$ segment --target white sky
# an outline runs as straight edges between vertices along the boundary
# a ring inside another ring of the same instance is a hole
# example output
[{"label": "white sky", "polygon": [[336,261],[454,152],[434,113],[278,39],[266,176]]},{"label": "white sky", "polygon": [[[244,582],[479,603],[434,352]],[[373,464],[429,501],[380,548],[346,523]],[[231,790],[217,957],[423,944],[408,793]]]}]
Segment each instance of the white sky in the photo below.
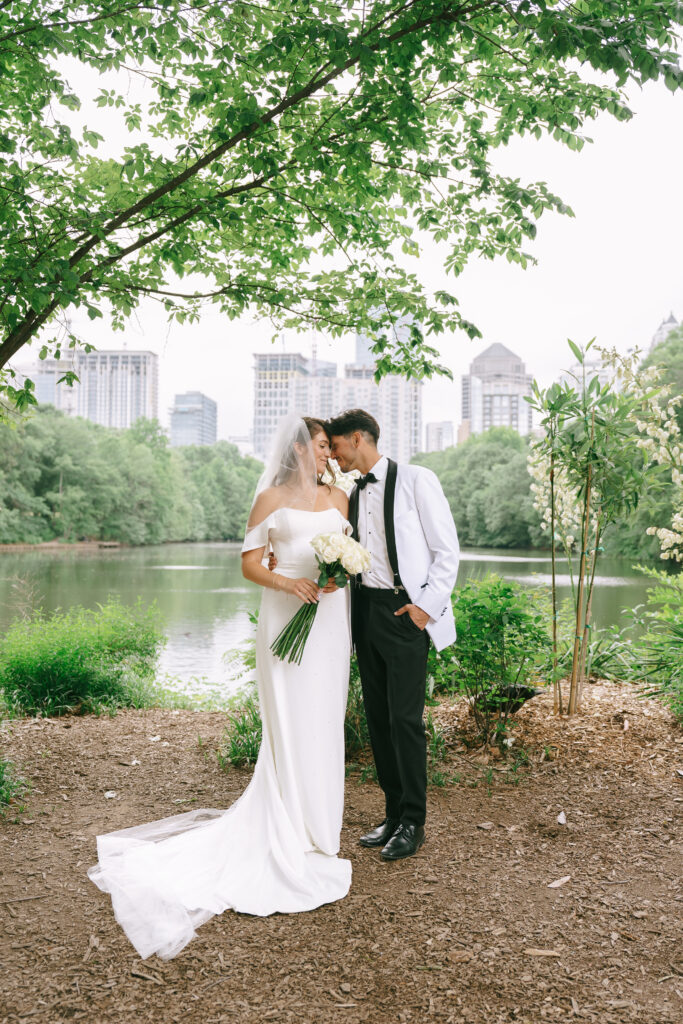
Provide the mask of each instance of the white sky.
[{"label": "white sky", "polygon": [[[460,377],[476,354],[489,344],[500,341],[521,356],[541,385],[548,385],[571,361],[565,339],[584,344],[594,336],[599,344],[627,350],[636,346],[646,349],[661,320],[671,312],[683,319],[683,92],[673,96],[663,85],[652,84],[630,96],[636,118],[625,124],[604,115],[587,129],[594,141],[577,154],[550,140],[517,140],[495,156],[496,167],[524,182],[544,181],[574,209],[575,218],[546,214],[539,223],[537,240],[525,247],[538,258],[538,266],[523,270],[504,261],[473,263],[456,281],[442,271],[444,252],[428,239],[416,270],[431,289],[444,286],[459,296],[461,312],[481,328],[484,338],[472,343],[463,335],[444,337],[435,342],[456,379],[427,381],[423,390],[423,421],[460,419]],[[148,348],[160,355],[160,419],[165,425],[175,393],[199,389],[218,402],[218,437],[248,433],[252,421],[253,353],[268,349],[274,331],[270,322],[230,321],[208,306],[199,325],[169,325],[157,303],[144,302],[124,333],[110,331],[105,323],[72,318],[77,332],[100,348]],[[108,136],[98,154],[114,155],[127,140],[119,133],[104,129],[105,115],[87,102],[79,118]],[[334,341],[318,336],[318,357],[342,363],[353,359],[354,336]],[[287,350],[310,354],[312,335],[289,334],[285,342]],[[78,74],[78,93],[83,99],[87,80]],[[131,80],[129,100],[134,101],[138,80]],[[29,350],[23,349],[20,360],[26,363]]]}]

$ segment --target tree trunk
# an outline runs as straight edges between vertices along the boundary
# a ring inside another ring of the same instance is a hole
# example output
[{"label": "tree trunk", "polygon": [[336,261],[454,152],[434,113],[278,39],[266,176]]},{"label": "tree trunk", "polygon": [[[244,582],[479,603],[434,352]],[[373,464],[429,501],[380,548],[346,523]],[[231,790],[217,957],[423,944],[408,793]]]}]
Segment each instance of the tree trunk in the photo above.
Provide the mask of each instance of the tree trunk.
[{"label": "tree trunk", "polygon": [[[586,490],[582,520],[581,543],[581,551],[579,571],[578,590],[576,602],[575,630],[568,710],[568,715],[573,715],[577,710],[579,684],[578,679],[580,645],[583,633],[580,632],[585,621],[583,614],[583,608],[586,568],[586,548],[589,533],[592,469],[592,464],[589,463],[586,479]],[[593,410],[591,421],[591,448],[594,438],[594,420],[595,414]]]},{"label": "tree trunk", "polygon": [[596,522],[595,545],[592,562],[589,582],[580,659],[577,702],[577,709],[580,709],[583,689],[585,681],[587,648],[589,643],[589,638],[591,626],[592,600],[594,589],[594,584],[599,545],[601,537],[601,528],[600,515],[599,513]]},{"label": "tree trunk", "polygon": [[551,528],[551,542],[552,582],[551,586],[552,594],[552,643],[553,647],[552,666],[554,715],[563,714],[562,695],[557,666],[558,659],[557,644],[557,605],[556,572],[555,505],[554,469],[555,456],[554,449],[552,449],[550,463]]}]

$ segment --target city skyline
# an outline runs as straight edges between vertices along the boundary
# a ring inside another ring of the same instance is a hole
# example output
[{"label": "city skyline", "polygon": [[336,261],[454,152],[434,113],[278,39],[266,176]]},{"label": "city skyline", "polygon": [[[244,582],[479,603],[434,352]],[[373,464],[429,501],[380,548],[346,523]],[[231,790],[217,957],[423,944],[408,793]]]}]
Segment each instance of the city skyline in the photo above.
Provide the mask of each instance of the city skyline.
[{"label": "city skyline", "polygon": [[[314,345],[310,359],[298,353],[272,351],[255,354],[253,449],[257,457],[264,458],[282,417],[293,412],[329,419],[345,409],[362,407],[372,414],[380,425],[382,451],[398,461],[406,462],[422,449],[421,382],[393,375],[386,376],[377,384],[374,379],[375,366],[369,338],[359,333],[355,340],[354,360],[344,364],[342,375],[334,362],[319,359]],[[408,330],[404,324],[398,331]]]},{"label": "city skyline", "polygon": [[[212,431],[216,440],[237,441],[243,454],[256,452],[257,440],[254,424],[255,400],[249,412],[248,421],[238,425],[243,429],[221,430],[217,427],[229,398],[222,404],[207,396],[197,388],[174,394],[172,402],[162,403],[158,397],[169,389],[164,388],[164,361],[148,350],[129,348],[124,341],[124,347],[100,349],[93,353],[67,352],[61,360],[49,359],[15,367],[22,376],[33,374],[38,402],[54,404],[69,415],[83,415],[105,425],[118,426],[131,424],[118,422],[104,423],[104,417],[87,416],[84,411],[87,400],[85,395],[88,390],[87,373],[84,379],[86,386],[80,398],[78,383],[71,388],[64,385],[56,386],[56,381],[67,369],[76,369],[80,360],[94,366],[107,364],[111,356],[149,356],[154,367],[152,391],[158,412],[156,417],[171,440],[172,436],[172,412],[176,399],[185,395],[202,395],[215,409]],[[437,408],[427,398],[428,420],[420,414],[420,444],[414,451],[426,452],[446,447],[444,437],[448,435],[448,424],[452,425],[455,444],[466,438],[462,434],[464,382],[478,359],[490,349],[508,349],[506,345],[496,342],[471,355],[467,372],[457,375],[449,382],[453,404],[442,419],[437,419]],[[283,353],[299,359],[303,365],[312,362],[317,366],[317,381],[345,381],[338,375],[340,369],[347,371],[356,364],[362,366],[362,375],[370,379],[373,375],[368,371],[370,355],[369,341],[356,334],[353,340],[354,356],[343,363],[318,358],[319,348],[328,349],[330,341],[318,335],[312,337],[310,355],[302,351],[304,344],[295,352],[292,347],[302,340],[302,336],[292,333],[281,337],[269,350],[276,356]],[[316,407],[295,409],[305,415],[328,417],[363,401],[352,401],[359,396],[351,395],[351,401],[345,403],[338,387],[323,397]],[[643,356],[680,324],[671,310],[668,315],[663,315],[649,337],[640,346]],[[568,358],[564,360],[564,367],[553,380],[569,380],[578,367],[567,349]],[[305,405],[312,398],[315,406],[316,388],[309,388],[297,392]],[[250,366],[249,394],[254,396],[255,384],[254,365]],[[594,359],[586,363],[590,372],[597,372],[598,361]],[[428,394],[429,382],[424,382],[421,391]],[[428,427],[433,428],[432,439],[428,436]],[[438,447],[434,448],[434,439],[439,436]],[[541,382],[544,387],[553,381],[547,380]],[[530,379],[536,378],[531,366]],[[334,405],[334,396],[342,399]],[[380,408],[373,407],[376,416]],[[166,417],[159,411],[166,409]],[[510,353],[516,359],[520,359],[515,353]],[[266,356],[270,353],[253,353]]]}]

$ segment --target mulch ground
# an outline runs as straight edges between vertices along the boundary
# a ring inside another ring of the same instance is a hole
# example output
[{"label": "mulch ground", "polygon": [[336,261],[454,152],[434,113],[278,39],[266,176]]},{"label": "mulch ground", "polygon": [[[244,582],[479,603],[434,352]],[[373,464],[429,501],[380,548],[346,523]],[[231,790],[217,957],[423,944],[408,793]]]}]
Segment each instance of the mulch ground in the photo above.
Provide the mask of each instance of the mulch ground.
[{"label": "mulch ground", "polygon": [[0,1022],[56,1023],[80,1020],[126,1024],[218,1024],[222,1022],[447,1022],[492,1024],[579,1020],[615,1024],[673,1024],[683,1019],[682,875],[683,735],[667,711],[614,685],[590,686],[582,715],[570,722],[553,720],[550,696],[537,697],[519,712],[515,746],[525,748],[530,760],[515,770],[491,755],[467,750],[460,737],[468,725],[468,708],[461,702],[434,710],[447,735],[449,754],[442,773],[458,782],[431,788],[427,843],[416,858],[390,865],[357,846],[358,833],[383,817],[376,784],[349,775],[341,852],[353,861],[353,885],[348,899],[306,914],[256,919],[229,913],[211,920],[175,961],[140,960],[113,920],[109,899],[90,883],[84,872],[94,862],[96,834],[200,806],[227,807],[248,783],[248,771],[222,772],[213,753],[225,723],[222,714],[161,710],[120,712],[116,717],[18,721],[2,725],[2,747],[32,785],[23,814],[0,821]]}]

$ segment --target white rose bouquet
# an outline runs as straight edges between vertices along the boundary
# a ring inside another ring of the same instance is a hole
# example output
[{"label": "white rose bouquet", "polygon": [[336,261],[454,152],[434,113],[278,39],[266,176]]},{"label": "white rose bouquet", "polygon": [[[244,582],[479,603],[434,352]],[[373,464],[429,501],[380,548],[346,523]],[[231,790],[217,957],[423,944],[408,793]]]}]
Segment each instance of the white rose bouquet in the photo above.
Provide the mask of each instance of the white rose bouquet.
[{"label": "white rose bouquet", "polygon": [[[346,586],[348,575],[356,575],[370,568],[370,554],[365,548],[352,538],[340,533],[318,534],[311,542],[320,571],[318,586],[322,588],[332,579],[341,590]],[[271,650],[279,659],[300,664],[304,648],[312,627],[317,611],[318,603],[303,604],[281,632],[271,646]]]}]

